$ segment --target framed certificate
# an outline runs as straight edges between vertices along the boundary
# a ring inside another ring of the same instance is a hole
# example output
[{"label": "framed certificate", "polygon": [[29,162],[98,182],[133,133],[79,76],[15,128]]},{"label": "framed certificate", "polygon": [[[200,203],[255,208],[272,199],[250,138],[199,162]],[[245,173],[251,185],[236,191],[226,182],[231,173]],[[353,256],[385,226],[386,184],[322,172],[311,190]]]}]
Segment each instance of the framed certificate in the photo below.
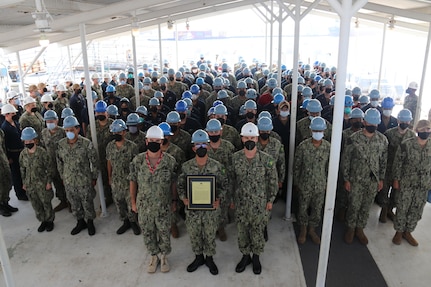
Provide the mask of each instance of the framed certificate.
[{"label": "framed certificate", "polygon": [[215,200],[215,182],[216,178],[215,175],[188,175],[187,178],[187,195],[189,202],[188,208],[192,210],[214,210],[213,204]]}]

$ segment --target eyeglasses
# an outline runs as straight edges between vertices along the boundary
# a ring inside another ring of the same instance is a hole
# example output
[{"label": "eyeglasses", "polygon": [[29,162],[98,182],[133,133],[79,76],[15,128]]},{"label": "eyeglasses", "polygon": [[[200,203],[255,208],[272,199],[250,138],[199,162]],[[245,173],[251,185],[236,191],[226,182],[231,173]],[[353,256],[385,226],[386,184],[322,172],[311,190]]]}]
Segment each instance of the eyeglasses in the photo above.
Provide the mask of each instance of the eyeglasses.
[{"label": "eyeglasses", "polygon": [[199,148],[207,148],[208,145],[206,144],[197,144],[194,146],[198,149]]}]

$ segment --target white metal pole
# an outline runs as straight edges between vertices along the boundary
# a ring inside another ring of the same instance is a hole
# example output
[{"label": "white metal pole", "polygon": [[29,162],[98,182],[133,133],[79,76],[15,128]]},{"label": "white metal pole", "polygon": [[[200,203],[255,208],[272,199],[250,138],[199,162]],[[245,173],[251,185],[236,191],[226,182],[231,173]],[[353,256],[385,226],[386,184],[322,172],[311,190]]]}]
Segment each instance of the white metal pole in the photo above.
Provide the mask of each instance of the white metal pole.
[{"label": "white metal pole", "polygon": [[[87,50],[86,41],[86,28],[85,23],[79,23],[80,30],[81,44],[84,68],[85,77],[86,95],[88,111],[92,141],[97,153],[99,153],[97,139],[96,128],[95,123],[94,110],[92,96],[91,84],[90,80]],[[106,205],[104,194],[103,184],[100,170],[97,181],[97,187],[98,187],[102,216],[103,217],[107,216]]]},{"label": "white metal pole", "polygon": [[160,65],[160,72],[162,75],[163,71],[163,67],[162,46],[161,30],[161,26],[159,22],[158,27],[159,44],[159,49]]},{"label": "white metal pole", "polygon": [[[98,49],[100,62],[101,70],[101,75],[102,79],[104,78],[105,68],[104,70],[105,64],[104,58],[103,42],[99,41]],[[102,97],[103,99],[103,94]]]},{"label": "white metal pole", "polygon": [[27,96],[26,94],[24,81],[24,77],[22,69],[21,61],[19,51],[15,53],[17,54],[16,55],[18,64],[18,71],[20,79],[20,82],[21,92],[25,98]]},{"label": "white metal pole", "polygon": [[279,26],[278,48],[278,58],[277,65],[278,69],[277,78],[278,84],[281,88],[281,68],[282,58],[281,60],[282,52],[282,34],[283,16],[283,11],[282,7],[279,7],[279,14],[278,18]]},{"label": "white metal pole", "polygon": [[273,0],[271,0],[271,13],[270,30],[270,52],[269,50],[270,56],[270,61],[268,66],[270,71],[272,72],[273,56],[273,25],[275,20],[274,19]]},{"label": "white metal pole", "polygon": [[1,225],[0,227],[0,253],[1,265],[6,284],[7,287],[14,287],[15,285],[14,279],[13,276],[9,257],[3,235]]},{"label": "white metal pole", "polygon": [[386,39],[386,34],[387,24],[385,23],[383,23],[383,32],[382,41],[381,54],[380,61],[379,72],[378,79],[377,90],[380,90],[380,86],[382,73],[382,68],[383,64],[384,54]]},{"label": "white metal pole", "polygon": [[139,80],[137,68],[137,61],[136,42],[136,37],[131,32],[132,40],[132,44],[133,58],[134,72],[135,70],[134,81],[134,86],[136,103],[136,107],[140,106],[139,87]]},{"label": "white metal pole", "polygon": [[428,33],[427,42],[424,59],[424,61],[421,79],[420,83],[420,87],[419,91],[418,100],[415,116],[415,121],[414,123],[415,125],[420,118],[421,116],[421,108],[422,102],[423,92],[425,81],[429,53],[431,40],[431,21],[429,24],[429,29]]},{"label": "white metal pole", "polygon": [[176,23],[175,24],[175,39],[176,47],[175,45],[176,52],[175,50],[176,54],[176,69],[180,68],[179,67],[179,51],[178,34],[178,27]]}]

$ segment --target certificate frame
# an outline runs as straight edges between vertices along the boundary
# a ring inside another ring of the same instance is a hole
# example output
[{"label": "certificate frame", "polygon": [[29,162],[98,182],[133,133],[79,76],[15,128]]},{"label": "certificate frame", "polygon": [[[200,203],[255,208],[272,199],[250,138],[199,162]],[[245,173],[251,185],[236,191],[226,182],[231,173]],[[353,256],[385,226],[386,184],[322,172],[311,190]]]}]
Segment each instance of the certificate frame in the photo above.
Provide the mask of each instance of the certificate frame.
[{"label": "certificate frame", "polygon": [[213,204],[216,199],[215,197],[216,183],[216,175],[188,175],[186,179],[187,179],[187,197],[189,201],[188,209],[193,210],[214,210]]}]

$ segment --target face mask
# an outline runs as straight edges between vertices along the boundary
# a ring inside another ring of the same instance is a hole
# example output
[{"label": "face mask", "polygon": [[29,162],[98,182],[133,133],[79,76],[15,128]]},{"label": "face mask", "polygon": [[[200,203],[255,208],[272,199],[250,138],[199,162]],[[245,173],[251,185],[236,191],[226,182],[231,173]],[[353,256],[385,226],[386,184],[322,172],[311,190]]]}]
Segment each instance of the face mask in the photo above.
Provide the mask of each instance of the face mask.
[{"label": "face mask", "polygon": [[371,101],[370,103],[372,107],[376,108],[377,106],[378,108],[378,101]]},{"label": "face mask", "polygon": [[53,104],[51,103],[49,103],[48,106],[48,108],[52,109],[53,108]]},{"label": "face mask", "polygon": [[430,132],[419,132],[417,133],[419,138],[423,140],[429,139],[427,138],[430,136]]},{"label": "face mask", "polygon": [[332,92],[332,88],[325,88],[325,93],[331,93]]},{"label": "face mask", "polygon": [[360,100],[359,99],[359,96],[355,96],[357,95],[353,96],[353,100],[356,101]]},{"label": "face mask", "polygon": [[172,125],[171,128],[171,132],[174,133],[178,130],[178,126],[176,126]]},{"label": "face mask", "polygon": [[407,123],[400,123],[399,125],[400,129],[404,130],[408,128],[409,126],[409,124]]},{"label": "face mask", "polygon": [[73,140],[75,137],[75,133],[71,132],[66,132],[66,136],[69,140]]},{"label": "face mask", "polygon": [[158,152],[160,149],[160,143],[154,142],[149,142],[147,146],[148,150],[149,150],[154,153]]},{"label": "face mask", "polygon": [[251,140],[247,141],[244,143],[245,148],[248,150],[253,150],[255,148],[256,144],[254,141],[249,141]]},{"label": "face mask", "polygon": [[121,111],[123,112],[127,112],[130,110],[127,108],[121,108]]},{"label": "face mask", "polygon": [[122,135],[120,134],[114,134],[113,137],[113,139],[117,142],[121,141],[122,139]]},{"label": "face mask", "polygon": [[180,114],[180,118],[181,120],[185,119],[186,115],[187,114],[182,113]]},{"label": "face mask", "polygon": [[392,110],[383,110],[383,115],[387,117],[390,117],[391,116]]},{"label": "face mask", "polygon": [[29,144],[25,144],[25,147],[29,149],[32,149],[33,148],[35,144],[33,143],[27,143]]},{"label": "face mask", "polygon": [[134,134],[138,132],[138,130],[137,126],[128,126],[128,129],[131,134]]},{"label": "face mask", "polygon": [[152,107],[148,110],[150,110],[150,112],[155,113],[157,112],[157,107]]},{"label": "face mask", "polygon": [[280,116],[283,117],[288,117],[290,113],[289,111],[280,111]]},{"label": "face mask", "polygon": [[194,94],[193,93],[191,98],[194,102],[198,97],[198,95]]},{"label": "face mask", "polygon": [[54,123],[47,123],[47,128],[50,130],[52,130],[56,128],[56,124]]},{"label": "face mask", "polygon": [[246,115],[247,119],[253,119],[255,115],[253,112],[247,112]]},{"label": "face mask", "polygon": [[220,138],[220,135],[211,135],[213,136],[209,136],[210,141],[214,143],[218,142]]},{"label": "face mask", "polygon": [[345,107],[344,110],[345,115],[346,114],[350,114],[351,112],[351,108],[349,107]]},{"label": "face mask", "polygon": [[324,137],[324,133],[322,132],[312,132],[312,138],[317,141],[323,140],[321,139]]},{"label": "face mask", "polygon": [[365,129],[370,133],[374,133],[376,131],[377,127],[375,126],[365,126]]},{"label": "face mask", "polygon": [[246,91],[242,90],[241,90],[238,92],[239,96],[245,96],[246,95]]},{"label": "face mask", "polygon": [[162,85],[160,86],[161,90],[165,90],[166,89],[166,85]]},{"label": "face mask", "polygon": [[360,122],[354,122],[353,121],[352,126],[354,129],[358,129],[362,128],[362,123]]},{"label": "face mask", "polygon": [[223,118],[217,118],[217,120],[221,123],[222,127],[225,123],[225,119]]},{"label": "face mask", "polygon": [[120,80],[120,85],[122,85],[126,84],[126,83],[123,79],[121,82]]},{"label": "face mask", "polygon": [[19,116],[18,115],[14,115],[13,117],[12,115],[12,120],[14,121],[18,121],[19,120]]},{"label": "face mask", "polygon": [[147,91],[150,90],[150,86],[146,85],[144,85],[143,88],[143,90]]},{"label": "face mask", "polygon": [[261,139],[264,140],[268,140],[270,135],[269,133],[263,133],[261,134],[260,135]]},{"label": "face mask", "polygon": [[168,143],[168,139],[164,138],[166,139],[163,139],[163,141],[162,145],[166,145]]},{"label": "face mask", "polygon": [[152,77],[154,78],[151,78],[152,82],[157,82],[158,79],[156,77]]},{"label": "face mask", "polygon": [[104,115],[96,115],[96,119],[100,121],[104,121],[106,118],[106,116]]},{"label": "face mask", "polygon": [[174,81],[176,79],[173,77],[169,77],[169,81]]},{"label": "face mask", "polygon": [[34,107],[31,109],[31,113],[32,111],[33,113],[37,111],[37,109],[38,108]]},{"label": "face mask", "polygon": [[202,158],[203,156],[204,158],[207,153],[207,149],[202,147],[201,147],[196,150],[196,154],[197,156]]}]

